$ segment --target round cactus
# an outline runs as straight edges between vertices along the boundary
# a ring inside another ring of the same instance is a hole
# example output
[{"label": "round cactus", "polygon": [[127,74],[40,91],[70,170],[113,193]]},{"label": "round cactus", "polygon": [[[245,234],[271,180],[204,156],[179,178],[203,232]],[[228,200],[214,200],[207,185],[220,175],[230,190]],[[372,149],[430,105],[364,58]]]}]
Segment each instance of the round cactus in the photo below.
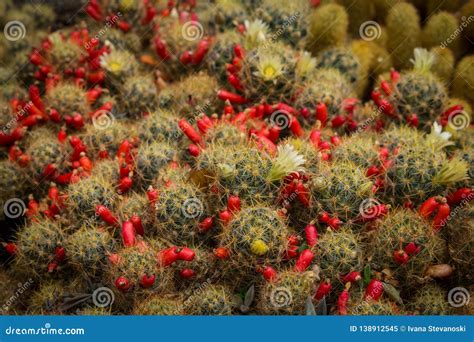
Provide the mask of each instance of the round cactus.
[{"label": "round cactus", "polygon": [[131,52],[136,53],[141,51],[142,47],[141,40],[139,36],[134,32],[130,32],[125,33],[118,29],[113,28],[109,28],[100,38],[104,44],[107,41],[111,43],[115,48],[120,49],[125,49]]},{"label": "round cactus", "polygon": [[289,102],[291,98],[293,90],[293,85],[288,83],[288,79],[295,79],[295,74],[296,55],[291,47],[276,42],[265,49],[259,49],[255,50],[253,56],[251,50],[242,62],[242,67],[238,75],[244,89],[244,94],[247,99],[259,99],[263,93],[269,102],[273,102],[284,101]]},{"label": "round cactus", "polygon": [[[26,192],[30,185],[28,181],[24,182],[27,177],[24,169],[19,167],[15,164],[7,160],[2,160],[0,163],[0,206],[3,210],[0,211],[0,218],[4,218],[5,214],[9,215],[10,210],[6,208],[8,201],[11,200],[12,205],[16,200],[21,204],[19,199],[25,198]],[[17,217],[19,212],[12,216]]]},{"label": "round cactus", "polygon": [[116,155],[118,147],[122,141],[133,136],[133,126],[128,121],[117,120],[107,113],[104,112],[104,117],[99,117],[90,124],[86,124],[83,132],[80,136],[83,142],[86,144],[92,156],[96,156],[101,151],[107,151],[109,155],[113,156]]},{"label": "round cactus", "polygon": [[111,179],[106,177],[106,175],[100,175],[98,174],[91,177],[82,179],[78,182],[72,184],[68,187],[66,192],[67,196],[68,208],[77,220],[78,219],[81,221],[98,219],[95,214],[97,205],[103,205],[112,210],[117,196]]},{"label": "round cactus", "polygon": [[134,192],[122,198],[118,204],[117,211],[122,221],[130,220],[135,215],[140,217],[143,226],[145,230],[151,229],[152,225],[154,222],[154,214],[152,205],[146,195],[142,193],[136,193]]},{"label": "round cactus", "polygon": [[48,219],[42,219],[35,222],[28,223],[19,230],[17,236],[18,253],[15,259],[15,268],[22,268],[22,272],[38,275],[40,273],[46,273],[50,264],[55,258],[56,248],[63,247],[65,242],[64,233],[59,223]]},{"label": "round cactus", "polygon": [[453,84],[453,94],[462,98],[468,101],[472,105],[474,105],[474,98],[473,94],[474,86],[473,88],[474,80],[474,56],[466,56],[457,64],[454,75]]},{"label": "round cactus", "polygon": [[430,17],[423,29],[422,38],[423,45],[427,48],[430,48],[440,46],[443,48],[449,47],[456,55],[460,55],[461,43],[460,36],[456,36],[454,39],[450,36],[459,29],[458,19],[453,14],[443,11],[437,13]]},{"label": "round cactus", "polygon": [[156,232],[177,244],[191,243],[195,240],[198,240],[198,225],[205,215],[206,209],[206,202],[201,191],[193,184],[182,182],[177,182],[161,190],[159,198],[156,204],[156,215],[157,219]]},{"label": "round cactus", "polygon": [[328,165],[321,169],[320,175],[313,179],[310,189],[314,198],[318,199],[323,209],[333,215],[337,216],[340,220],[347,221],[353,220],[359,217],[364,211],[365,204],[374,202],[372,192],[373,183],[365,174],[365,170],[360,168],[350,161],[346,161],[335,164]]},{"label": "round cactus", "polygon": [[261,289],[257,305],[262,314],[269,315],[305,315],[306,311],[306,304],[308,299],[313,297],[315,289],[315,276],[314,272],[309,271],[302,274],[298,272],[290,271],[285,271],[278,274],[277,280],[270,282],[266,282]]},{"label": "round cactus", "polygon": [[151,143],[155,141],[160,142],[166,142],[172,144],[179,144],[179,142],[183,140],[183,134],[178,125],[178,120],[173,112],[161,109],[151,113],[142,120],[138,130],[140,139],[144,142]]},{"label": "round cactus", "polygon": [[274,32],[274,35],[287,44],[296,47],[301,47],[307,34],[308,20],[308,14],[310,11],[309,3],[300,0],[289,2],[284,7],[278,0],[263,0],[255,12],[255,17],[260,19],[269,26],[270,32]]},{"label": "round cactus", "polygon": [[71,116],[75,113],[78,113],[82,115],[88,115],[90,108],[87,98],[86,90],[72,83],[63,82],[52,88],[50,92],[47,92],[46,99],[48,107],[55,109],[63,116],[67,115]]},{"label": "round cactus", "polygon": [[[420,18],[416,9],[412,4],[402,2],[393,6],[390,10],[387,17],[387,30],[389,38],[388,41],[388,51],[391,53],[394,65],[398,69],[410,68],[410,60],[413,55],[413,50],[421,45],[420,43],[421,37]],[[403,45],[403,49],[399,47]]]},{"label": "round cactus", "polygon": [[336,163],[347,161],[353,162],[356,166],[366,169],[372,166],[379,166],[380,162],[378,147],[375,140],[375,136],[369,133],[365,134],[357,134],[342,140],[342,143],[333,151],[333,157]]},{"label": "round cactus", "polygon": [[126,50],[120,50],[114,47],[109,53],[105,54],[100,57],[100,64],[102,68],[106,70],[108,76],[114,81],[121,83],[127,78],[132,76],[137,73],[138,67],[138,63],[136,59],[132,53]]},{"label": "round cactus", "polygon": [[[332,69],[323,69],[317,71],[312,81],[305,86],[295,101],[298,108],[307,108],[311,111],[315,109],[317,104],[322,103],[326,105],[330,118],[341,113],[343,100],[350,96],[352,91],[352,87],[347,80],[338,70]],[[311,125],[315,119],[313,119],[308,121]]]},{"label": "round cactus", "polygon": [[140,299],[135,305],[132,311],[133,315],[142,315],[165,316],[176,316],[183,315],[183,302],[178,299],[165,297],[156,295],[153,295],[145,299]]},{"label": "round cactus", "polygon": [[[401,287],[406,288],[410,288],[424,281],[424,275],[426,270],[429,266],[437,261],[436,256],[440,251],[442,242],[431,227],[429,223],[416,213],[410,210],[400,208],[392,211],[379,222],[372,240],[367,249],[371,255],[371,263],[376,270],[390,269],[399,281]],[[397,251],[405,250],[409,244],[414,244],[414,252],[410,252],[409,260],[405,263],[401,263],[394,258],[394,253]]]},{"label": "round cactus", "polygon": [[81,59],[84,55],[85,50],[82,49],[81,45],[77,44],[76,42],[65,39],[59,31],[48,37],[52,44],[51,48],[48,52],[48,58],[53,66],[58,70],[62,70],[69,69],[73,70],[78,67]]},{"label": "round cactus", "polygon": [[448,48],[436,47],[429,51],[431,51],[434,54],[436,61],[432,68],[432,72],[438,77],[446,84],[450,84],[454,72],[455,58],[453,52]]},{"label": "round cactus", "polygon": [[195,293],[184,301],[184,309],[186,314],[193,315],[210,315],[214,316],[219,315],[231,315],[233,304],[232,295],[229,289],[223,286],[210,284],[206,284],[206,286]]},{"label": "round cactus", "polygon": [[144,189],[148,188],[156,177],[160,170],[167,166],[175,157],[176,153],[174,147],[164,142],[155,142],[150,144],[142,144],[139,148],[136,155],[135,160],[136,172],[140,182],[140,186]]},{"label": "round cactus", "polygon": [[439,286],[435,284],[426,284],[418,290],[410,302],[409,307],[416,313],[423,315],[431,315],[436,316],[449,314],[449,305],[446,299],[446,291]]},{"label": "round cactus", "polygon": [[152,77],[143,75],[135,75],[125,79],[121,88],[121,107],[126,115],[133,118],[139,117],[145,113],[154,111],[158,105],[157,98],[157,89],[154,81]]},{"label": "round cactus", "polygon": [[414,68],[412,71],[404,73],[395,86],[395,90],[391,98],[400,115],[406,118],[413,114],[417,114],[421,126],[425,128],[429,126],[441,115],[447,100],[447,92],[444,85],[430,70],[435,60],[435,55],[423,49],[415,49]]},{"label": "round cactus", "polygon": [[206,56],[205,62],[207,66],[208,72],[218,78],[218,81],[222,84],[227,84],[227,70],[226,65],[232,62],[234,55],[234,46],[242,41],[241,36],[234,30],[228,30],[216,35],[209,52]]},{"label": "round cactus", "polygon": [[31,160],[29,166],[34,176],[37,177],[42,175],[47,165],[54,164],[58,169],[62,168],[70,149],[69,144],[63,144],[55,139],[55,133],[51,130],[45,127],[41,127],[31,132],[26,138],[25,145],[26,145],[25,154],[30,156]]},{"label": "round cactus", "polygon": [[246,17],[246,9],[244,5],[240,1],[232,0],[217,0],[213,2],[212,6],[207,6],[200,16],[201,21],[206,22],[207,26],[213,31],[221,32],[227,29],[234,29],[238,24],[243,22]]},{"label": "round cactus", "polygon": [[377,301],[368,301],[364,299],[359,299],[358,301],[354,301],[348,308],[348,312],[350,315],[367,316],[381,316],[379,315],[387,316],[398,315],[403,314],[402,309],[398,308],[396,304],[388,300],[384,299]]},{"label": "round cactus", "polygon": [[319,266],[321,273],[321,277],[330,279],[333,286],[339,285],[343,285],[339,277],[345,275],[353,271],[359,271],[362,266],[362,247],[357,235],[352,232],[348,227],[344,227],[337,231],[329,229],[322,235],[317,245],[315,264]]},{"label": "round cactus", "polygon": [[[474,277],[470,270],[472,263],[474,260],[474,237],[473,233],[474,229],[474,206],[467,204],[467,207],[458,209],[459,208],[453,209],[453,213],[457,213],[452,220],[448,221],[447,232],[449,253],[455,265],[457,277],[472,283]],[[464,205],[470,199],[466,198],[460,205]]]},{"label": "round cactus", "polygon": [[346,77],[351,84],[355,84],[359,77],[360,68],[360,64],[357,58],[353,53],[342,48],[332,48],[325,50],[318,55],[318,68],[333,68],[339,71],[342,75]]},{"label": "round cactus", "polygon": [[307,49],[311,51],[314,55],[329,47],[333,47],[343,45],[346,40],[349,22],[348,14],[343,6],[336,4],[327,4],[318,7],[312,14],[310,18],[309,31],[307,42]]},{"label": "round cactus", "polygon": [[87,277],[93,277],[101,274],[105,268],[108,261],[107,259],[108,255],[114,248],[115,243],[112,237],[108,232],[96,227],[88,227],[84,226],[66,238],[65,247],[68,258],[68,262],[73,266],[75,270]]},{"label": "round cactus", "polygon": [[161,91],[158,97],[158,101],[161,108],[163,108],[181,113],[188,118],[196,119],[199,114],[203,112],[213,113],[217,109],[215,101],[215,95],[217,92],[217,80],[206,73],[197,73],[189,76],[178,82],[172,84]]},{"label": "round cactus", "polygon": [[242,209],[232,220],[227,228],[225,228],[222,237],[222,245],[228,247],[240,268],[246,266],[247,269],[255,269],[260,258],[264,260],[270,260],[274,262],[281,259],[283,253],[286,247],[287,241],[288,229],[282,217],[274,210],[267,207],[257,206]]}]

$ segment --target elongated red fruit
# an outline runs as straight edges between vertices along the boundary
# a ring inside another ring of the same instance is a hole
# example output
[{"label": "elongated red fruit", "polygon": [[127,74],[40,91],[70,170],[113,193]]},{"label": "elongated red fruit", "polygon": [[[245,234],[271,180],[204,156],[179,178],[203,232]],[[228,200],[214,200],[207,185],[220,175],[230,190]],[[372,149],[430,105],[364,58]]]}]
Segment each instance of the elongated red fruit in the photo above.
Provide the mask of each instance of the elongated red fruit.
[{"label": "elongated red fruit", "polygon": [[440,205],[436,214],[433,220],[433,226],[435,230],[435,231],[439,231],[446,224],[451,211],[449,204],[445,203],[444,204],[440,204]]},{"label": "elongated red fruit", "polygon": [[180,129],[181,129],[186,136],[194,143],[200,145],[202,145],[202,138],[198,132],[184,119],[181,119],[178,124]]},{"label": "elongated red fruit", "polygon": [[122,225],[122,232],[121,230],[122,238],[125,247],[131,247],[135,245],[136,241],[136,233],[135,229],[133,225],[130,221],[125,221]]},{"label": "elongated red fruit", "polygon": [[270,266],[265,266],[265,267],[262,272],[263,277],[269,282],[270,282],[274,281],[277,277],[277,273],[275,269]]},{"label": "elongated red fruit", "polygon": [[341,276],[341,281],[344,283],[354,283],[362,279],[360,272],[354,271],[353,271],[343,276]]},{"label": "elongated red fruit", "polygon": [[214,219],[211,215],[210,217],[206,217],[204,220],[199,223],[199,231],[203,233],[209,231],[212,227],[214,223]]},{"label": "elongated red fruit", "polygon": [[380,280],[376,279],[372,279],[369,283],[365,291],[364,299],[367,300],[371,300],[378,301],[382,295],[383,293],[383,284]]},{"label": "elongated red fruit", "polygon": [[180,276],[186,279],[189,279],[195,277],[196,273],[193,269],[187,268],[184,269],[180,271]]},{"label": "elongated red fruit", "polygon": [[470,188],[460,188],[446,197],[447,201],[447,202],[450,206],[457,205],[464,201],[469,202],[474,199],[474,193],[472,189]]},{"label": "elongated red fruit", "polygon": [[219,90],[217,96],[218,94],[219,99],[223,100],[224,101],[228,100],[229,101],[232,103],[241,104],[243,104],[247,102],[247,99],[237,94],[223,90]]},{"label": "elongated red fruit", "polygon": [[323,126],[324,126],[327,121],[328,117],[328,113],[326,104],[324,103],[320,103],[316,105],[316,120],[319,120]]},{"label": "elongated red fruit", "polygon": [[305,231],[306,241],[309,246],[315,246],[318,240],[318,233],[316,227],[312,224],[310,224],[305,227]]},{"label": "elongated red fruit", "polygon": [[175,246],[168,248],[159,252],[158,255],[157,260],[158,258],[158,264],[161,266],[166,267],[172,264],[176,261],[178,260],[178,248]]},{"label": "elongated red fruit", "polygon": [[407,252],[403,250],[396,250],[393,255],[394,262],[400,265],[404,265],[408,263],[409,261],[409,256]]},{"label": "elongated red fruit", "polygon": [[337,305],[339,315],[347,315],[347,305],[349,301],[350,295],[349,293],[350,283],[347,283],[347,284],[342,292],[339,296],[338,298]]},{"label": "elongated red fruit", "polygon": [[97,205],[95,211],[97,215],[99,215],[102,220],[106,223],[113,226],[118,225],[118,220],[112,213],[108,208],[103,205]]},{"label": "elongated red fruit", "polygon": [[184,261],[193,261],[195,256],[195,252],[192,249],[185,247],[178,250],[178,259]]},{"label": "elongated red fruit", "polygon": [[214,256],[218,258],[219,259],[228,259],[230,256],[229,250],[227,248],[223,247],[219,247],[215,249],[214,250]]},{"label": "elongated red fruit", "polygon": [[235,195],[231,195],[228,199],[227,208],[231,213],[239,212],[241,208],[241,202],[240,197]]},{"label": "elongated red fruit", "polygon": [[144,230],[141,218],[137,215],[133,215],[130,217],[130,221],[134,227],[137,234],[143,236],[144,236]]},{"label": "elongated red fruit", "polygon": [[295,267],[296,271],[300,272],[304,272],[310,265],[312,262],[314,258],[314,253],[310,251],[312,250],[306,249],[300,255],[296,263]]},{"label": "elongated red fruit", "polygon": [[319,286],[316,292],[315,297],[317,300],[321,300],[321,299],[329,294],[331,290],[332,286],[329,280],[324,280]]}]

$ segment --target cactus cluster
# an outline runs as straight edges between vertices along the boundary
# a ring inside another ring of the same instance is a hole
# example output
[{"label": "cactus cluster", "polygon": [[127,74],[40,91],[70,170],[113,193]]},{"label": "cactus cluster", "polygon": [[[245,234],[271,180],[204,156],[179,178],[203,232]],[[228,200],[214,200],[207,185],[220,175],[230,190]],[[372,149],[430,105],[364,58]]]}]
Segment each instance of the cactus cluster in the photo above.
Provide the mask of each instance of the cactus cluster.
[{"label": "cactus cluster", "polygon": [[68,22],[66,2],[18,5],[9,0],[0,2],[0,24],[17,19],[26,26],[25,36],[12,41],[5,32],[0,37],[0,277],[1,312],[7,314],[66,315],[309,315],[423,315],[472,314],[472,304],[454,310],[448,293],[458,286],[471,290],[474,239],[472,207],[474,170],[472,117],[474,76],[472,40],[473,1],[331,0],[324,1],[228,0],[196,1],[91,0]]}]

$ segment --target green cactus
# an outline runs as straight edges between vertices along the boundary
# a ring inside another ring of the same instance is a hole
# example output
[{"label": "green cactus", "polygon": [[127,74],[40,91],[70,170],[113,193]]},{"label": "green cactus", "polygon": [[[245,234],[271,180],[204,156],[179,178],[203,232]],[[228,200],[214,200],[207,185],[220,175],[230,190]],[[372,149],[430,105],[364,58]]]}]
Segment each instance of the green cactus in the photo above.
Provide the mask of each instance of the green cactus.
[{"label": "green cactus", "polygon": [[474,2],[473,0],[469,0],[469,1],[465,3],[461,9],[460,13],[462,18],[461,23],[463,30],[462,34],[468,39],[474,39],[474,27],[470,24],[474,15]]},{"label": "green cactus", "polygon": [[457,18],[452,13],[444,12],[439,12],[430,17],[423,29],[422,38],[423,46],[427,48],[439,47],[445,48],[447,47],[453,51],[456,56],[459,56],[461,48],[461,37],[458,35],[453,38],[451,37],[459,28],[459,23]]},{"label": "green cactus", "polygon": [[297,0],[285,3],[284,7],[280,0],[263,0],[255,12],[255,18],[261,19],[265,23],[266,23],[273,34],[272,39],[276,40],[277,39],[294,47],[301,47],[307,34],[308,20],[308,13],[310,13],[310,7],[307,1],[301,0]]},{"label": "green cactus", "polygon": [[217,34],[207,55],[205,61],[209,74],[214,75],[218,80],[220,84],[227,84],[227,73],[226,64],[231,63],[234,57],[234,46],[237,44],[242,42],[242,37],[234,30],[227,30],[222,33]]},{"label": "green cactus", "polygon": [[[338,70],[332,69],[323,69],[317,71],[312,81],[304,87],[295,102],[298,108],[308,108],[310,111],[314,109],[318,103],[325,103],[328,110],[329,118],[330,119],[334,116],[339,114],[342,109],[343,100],[350,96],[352,91],[352,87],[347,80]],[[308,121],[311,125],[315,119],[313,119]]]},{"label": "green cactus", "polygon": [[315,264],[319,266],[322,278],[329,279],[334,287],[340,287],[344,285],[340,280],[340,276],[344,276],[350,272],[360,270],[362,266],[362,247],[358,236],[347,227],[343,227],[336,231],[328,228],[325,233],[320,238],[316,247],[316,251]]},{"label": "green cactus", "polygon": [[109,28],[104,34],[101,38],[102,42],[109,41],[112,45],[118,49],[125,49],[131,52],[136,53],[140,52],[142,48],[141,40],[139,36],[134,32],[129,32],[125,33],[118,29],[113,28]]},{"label": "green cactus", "polygon": [[[106,277],[108,282],[116,294],[117,305],[121,306],[124,305],[129,306],[133,305],[132,298],[146,294],[157,293],[163,293],[172,286],[171,274],[169,270],[157,265],[157,252],[165,247],[163,244],[155,240],[149,241],[140,241],[136,246],[123,248],[116,252],[117,261],[110,262],[106,270]],[[115,281],[120,277],[124,277],[130,283],[130,288],[124,293],[118,291],[115,286]],[[141,284],[141,280],[144,275],[151,276],[155,275],[155,282],[149,287],[144,288]]]},{"label": "green cactus", "polygon": [[394,66],[398,69],[410,68],[410,60],[413,55],[413,50],[421,45],[420,43],[421,37],[420,18],[416,9],[412,4],[402,2],[393,6],[390,10],[387,17],[388,45],[388,50],[392,56]]},{"label": "green cactus", "polygon": [[206,283],[206,286],[192,295],[184,301],[184,309],[186,314],[191,315],[204,315],[208,316],[225,315],[230,315],[232,312],[233,303],[232,294],[229,289],[223,286],[210,284]]},{"label": "green cactus", "polygon": [[48,52],[48,57],[52,65],[59,70],[63,70],[68,69],[75,70],[79,65],[80,60],[84,53],[85,52],[80,45],[73,41],[67,40],[59,33],[61,32],[56,32],[48,37],[52,44],[51,48]]},{"label": "green cactus", "polygon": [[283,251],[286,249],[288,229],[283,218],[274,210],[270,208],[261,206],[243,208],[232,220],[227,228],[225,228],[222,237],[222,245],[229,248],[233,256],[231,262],[238,263],[232,267],[245,268],[249,273],[256,270],[257,264],[262,262],[261,258],[270,262],[274,262],[281,259]]},{"label": "green cactus", "polygon": [[469,198],[465,198],[459,207],[454,208],[451,215],[451,220],[449,220],[446,228],[448,240],[449,253],[455,266],[457,277],[470,283],[474,280],[474,275],[470,271],[474,258],[474,239],[473,235],[474,227],[474,208],[472,204],[468,204]]},{"label": "green cactus", "polygon": [[117,120],[112,116],[113,114],[104,112],[102,117],[100,116],[94,120],[92,124],[86,124],[83,133],[80,134],[82,141],[86,144],[91,155],[95,156],[101,151],[107,151],[110,156],[115,156],[120,145],[124,140],[133,136],[134,134],[134,128],[131,122],[119,120]]},{"label": "green cactus", "polygon": [[420,288],[409,303],[409,306],[415,313],[423,315],[430,315],[434,316],[445,315],[449,314],[450,309],[448,303],[446,299],[446,291],[439,286],[433,283],[434,284],[427,284]]},{"label": "green cactus", "polygon": [[78,182],[69,185],[66,191],[67,196],[68,208],[73,216],[79,221],[94,220],[98,220],[98,218],[95,214],[97,205],[103,205],[112,210],[117,196],[111,179],[103,174],[95,174],[94,176],[82,179]]},{"label": "green cactus", "polygon": [[52,88],[50,92],[47,93],[46,98],[48,107],[56,109],[63,118],[66,115],[72,116],[76,112],[84,116],[90,112],[90,107],[87,98],[86,90],[72,83],[62,82]]},{"label": "green cactus", "polygon": [[292,96],[294,85],[287,81],[295,78],[295,67],[297,60],[295,51],[292,48],[281,43],[275,42],[267,47],[249,51],[248,55],[242,60],[242,67],[238,75],[244,89],[244,94],[247,99],[260,99],[263,95],[270,102],[275,102],[282,101],[289,102]]},{"label": "green cactus", "polygon": [[342,0],[341,3],[345,7],[347,12],[349,15],[349,31],[352,35],[356,36],[359,34],[361,26],[365,23],[374,19],[375,13],[375,6],[374,1],[370,0],[357,0],[353,1],[349,0]]},{"label": "green cactus", "polygon": [[16,268],[21,268],[23,272],[37,276],[41,273],[47,273],[49,264],[54,260],[56,248],[64,246],[65,240],[65,234],[59,222],[48,220],[50,219],[42,219],[27,224],[20,229],[17,234],[17,239],[18,253],[14,261]]},{"label": "green cactus", "polygon": [[218,86],[216,78],[209,75],[206,73],[202,72],[200,73],[191,75],[181,80],[170,85],[161,91],[158,97],[158,101],[161,108],[178,112],[186,117],[195,119],[197,115],[203,112],[212,113],[217,109],[217,105],[215,102],[215,94],[216,96]]},{"label": "green cactus", "polygon": [[400,315],[404,312],[394,303],[386,299],[382,299],[378,301],[368,301],[362,298],[351,303],[348,308],[348,315],[367,316],[387,316]]},{"label": "green cactus", "polygon": [[450,84],[454,72],[455,58],[454,53],[448,48],[436,47],[430,50],[435,56],[436,62],[432,68],[432,72],[443,81],[446,85]]},{"label": "green cactus", "polygon": [[457,65],[455,71],[453,81],[452,91],[454,95],[466,100],[472,105],[474,105],[474,66],[474,56],[468,55],[461,60]]},{"label": "green cactus", "polygon": [[112,83],[114,82],[123,83],[127,78],[131,77],[137,73],[139,66],[137,61],[134,55],[130,52],[126,50],[119,49],[113,46],[111,50],[108,54],[105,54],[100,57],[100,64],[107,74],[111,79]]},{"label": "green cactus", "polygon": [[258,301],[257,306],[262,314],[269,315],[306,315],[306,304],[308,299],[313,297],[315,289],[315,272],[309,271],[302,273],[287,270],[278,274],[277,281],[266,282],[262,287]]},{"label": "green cactus", "polygon": [[316,55],[326,48],[331,47],[340,46],[344,44],[346,40],[349,22],[348,14],[343,6],[336,4],[327,4],[318,7],[312,14],[310,18],[309,31],[306,46],[307,44],[307,49]]},{"label": "green cactus", "polygon": [[208,27],[210,27],[212,31],[221,32],[228,29],[234,29],[238,24],[243,22],[247,15],[245,6],[240,1],[232,0],[215,0],[211,6],[206,6],[205,10],[201,13],[200,18],[201,21],[206,23]]},{"label": "green cactus", "polygon": [[65,247],[69,263],[72,265],[75,270],[87,277],[94,277],[102,273],[108,261],[107,259],[108,253],[114,249],[115,242],[110,234],[102,229],[97,227],[92,227],[82,226],[79,230],[68,236],[65,242]]},{"label": "green cactus", "polygon": [[157,97],[157,89],[154,81],[152,77],[148,75],[142,75],[139,74],[126,78],[121,88],[121,96],[120,101],[121,107],[125,114],[130,117],[135,118],[142,116],[146,112],[151,112],[156,109],[158,104]]},{"label": "green cactus", "polygon": [[364,212],[365,204],[369,205],[376,202],[372,197],[372,189],[373,185],[371,181],[365,174],[365,170],[360,168],[350,161],[344,161],[336,164],[327,165],[321,169],[321,173],[317,177],[313,179],[310,189],[314,198],[318,199],[323,209],[331,214],[336,216],[344,222],[353,220],[359,217]]},{"label": "green cactus", "polygon": [[174,243],[180,245],[192,242],[199,239],[198,232],[198,224],[205,216],[206,210],[206,202],[202,192],[193,184],[187,183],[180,181],[162,189],[159,199],[156,204],[156,214],[157,222],[155,234],[165,237]]},{"label": "green cactus", "polygon": [[179,129],[177,115],[169,110],[159,109],[153,112],[152,112],[141,121],[138,128],[139,136],[142,141],[147,143],[160,142],[164,142],[177,145],[183,140],[183,132]]},{"label": "green cactus", "polygon": [[325,50],[319,54],[317,58],[318,62],[318,68],[333,68],[339,71],[342,75],[346,77],[350,83],[354,85],[358,81],[360,74],[360,64],[357,58],[353,53],[342,48],[336,47],[338,48],[332,48]]},{"label": "green cactus", "polygon": [[[397,208],[380,220],[367,248],[373,269],[380,270],[389,269],[399,282],[401,288],[409,289],[425,281],[424,276],[425,272],[429,266],[438,261],[437,257],[440,253],[443,241],[436,235],[429,222],[425,220],[415,212],[402,208]],[[404,248],[410,243],[414,243],[421,249],[417,254],[410,256],[409,260],[407,264],[398,264],[394,259],[394,252]]]},{"label": "green cactus", "polygon": [[142,315],[165,316],[176,316],[183,315],[183,303],[180,299],[170,298],[165,297],[156,295],[152,295],[144,300],[142,299],[138,300],[134,307],[132,311],[133,315]]},{"label": "green cactus", "polygon": [[47,165],[54,164],[60,171],[70,150],[69,144],[63,144],[56,140],[55,136],[56,134],[51,130],[45,127],[41,127],[32,131],[26,138],[25,145],[26,145],[25,152],[26,155],[30,156],[31,160],[29,166],[32,173],[35,177],[40,177],[43,173]]},{"label": "green cactus", "polygon": [[47,4],[41,3],[29,3],[31,4],[26,4],[21,7],[21,11],[25,14],[30,16],[34,20],[34,24],[36,28],[40,28],[49,29],[50,26],[52,26],[56,19],[56,14],[53,8]]},{"label": "green cactus", "polygon": [[56,315],[61,313],[60,307],[64,299],[65,295],[67,291],[66,286],[62,282],[56,281],[50,281],[40,285],[40,287],[33,293],[29,299],[28,304],[28,313],[34,315]]},{"label": "green cactus", "polygon": [[150,144],[142,144],[138,150],[135,159],[136,173],[139,179],[139,182],[142,189],[146,189],[150,186],[160,170],[167,166],[172,161],[176,158],[176,153],[174,147],[164,142],[155,142]]},{"label": "green cactus", "polygon": [[377,22],[381,23],[385,22],[387,16],[392,7],[401,2],[403,2],[406,0],[374,0],[373,2],[375,7],[376,17],[375,17]]},{"label": "green cactus", "polygon": [[4,207],[9,200],[18,199],[18,203],[21,204],[19,199],[25,198],[26,193],[30,186],[27,175],[24,169],[11,162],[7,160],[2,160],[0,163],[0,206],[3,210],[0,211],[0,218],[5,218],[5,211]]},{"label": "green cactus", "polygon": [[151,228],[154,222],[154,215],[152,206],[145,193],[138,193],[134,192],[122,198],[119,202],[117,207],[117,211],[122,221],[128,220],[134,215],[138,215],[141,219],[145,230]]},{"label": "green cactus", "polygon": [[420,126],[426,128],[432,124],[442,113],[447,99],[447,91],[444,84],[429,70],[435,61],[435,55],[423,49],[415,49],[415,57],[412,61],[414,65],[413,70],[403,73],[400,79],[396,84],[391,100],[400,114],[405,118],[415,113],[419,117]]},{"label": "green cactus", "polygon": [[374,135],[369,133],[365,134],[356,134],[342,140],[342,143],[333,151],[333,158],[336,163],[347,161],[349,161],[362,168],[366,169],[372,166],[379,166],[380,163],[378,149]]},{"label": "green cactus", "polygon": [[391,201],[395,203],[404,203],[407,201],[417,203],[431,196],[435,195],[445,187],[462,181],[468,179],[468,166],[466,162],[459,158],[448,159],[445,153],[436,144],[450,145],[445,140],[432,142],[432,135],[427,138],[418,139],[415,137],[405,140],[400,140],[401,144],[398,152],[386,173],[386,178],[387,186],[385,190],[385,196]]}]

